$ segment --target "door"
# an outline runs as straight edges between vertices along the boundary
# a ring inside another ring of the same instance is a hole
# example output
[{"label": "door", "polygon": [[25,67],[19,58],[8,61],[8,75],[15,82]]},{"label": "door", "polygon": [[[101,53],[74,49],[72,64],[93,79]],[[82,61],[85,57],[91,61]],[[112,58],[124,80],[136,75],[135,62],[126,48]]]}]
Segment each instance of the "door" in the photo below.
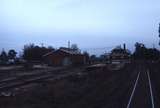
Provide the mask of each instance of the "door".
[{"label": "door", "polygon": [[62,62],[63,67],[64,66],[67,66],[72,65],[72,62],[70,58],[69,57],[65,57]]}]

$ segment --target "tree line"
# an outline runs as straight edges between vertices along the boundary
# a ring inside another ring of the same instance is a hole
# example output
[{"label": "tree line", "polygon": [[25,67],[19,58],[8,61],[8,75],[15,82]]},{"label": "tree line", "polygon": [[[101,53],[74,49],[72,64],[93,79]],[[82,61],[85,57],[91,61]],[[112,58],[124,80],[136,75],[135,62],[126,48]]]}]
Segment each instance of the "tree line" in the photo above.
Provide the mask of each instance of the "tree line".
[{"label": "tree line", "polygon": [[42,61],[42,56],[47,53],[51,51],[54,51],[55,49],[53,47],[49,46],[48,47],[35,45],[33,44],[27,44],[26,46],[25,44],[23,49],[22,56],[21,54],[18,58],[17,55],[18,53],[13,49],[9,50],[8,52],[3,49],[1,53],[0,54],[0,64],[9,64],[22,62],[20,60],[20,58],[24,60],[29,62],[32,61]]},{"label": "tree line", "polygon": [[10,62],[17,60],[16,59],[17,52],[13,49],[12,49],[7,52],[3,49],[0,55],[0,64],[4,64],[8,62],[10,59]]},{"label": "tree line", "polygon": [[[43,46],[39,46],[34,44],[26,44],[28,45],[24,45],[23,52],[21,56],[21,58],[27,61],[41,61],[43,60],[42,56],[47,53],[53,51],[57,50],[51,46],[46,47],[42,45]],[[154,48],[148,48],[142,43],[138,43],[138,41],[135,45],[135,51],[131,54],[131,58],[135,60],[143,59],[144,60],[159,60],[160,58],[160,51],[158,49]],[[17,56],[17,52],[13,49],[12,49],[7,52],[4,50],[1,51],[0,56],[0,62],[1,64],[14,61],[18,61],[19,60]],[[86,56],[87,61],[91,60],[92,61],[98,60],[103,61],[105,59],[105,55],[101,55],[99,58],[95,55],[91,55],[86,51],[82,53]],[[80,51],[80,50],[77,45],[78,44],[73,44],[72,46],[71,44],[71,49],[73,49],[79,51]]]},{"label": "tree line", "polygon": [[158,49],[154,48],[148,48],[142,43],[138,43],[138,41],[135,45],[135,50],[133,54],[132,55],[133,59],[134,59],[138,60],[136,59],[145,60],[159,60],[160,56],[160,51]]},{"label": "tree line", "polygon": [[56,49],[51,46],[46,47],[42,46],[40,46],[32,44],[29,44],[24,46],[22,58],[28,61],[42,61],[42,56],[47,53],[55,50]]},{"label": "tree line", "polygon": [[[53,51],[57,50],[51,46],[46,47],[46,46],[41,45],[41,46],[33,44],[33,43],[29,44],[24,45],[24,47],[22,51],[22,55],[19,56],[21,57],[17,57],[17,53],[18,54],[14,49],[9,50],[8,52],[3,49],[1,53],[0,54],[0,64],[4,64],[9,63],[11,62],[9,61],[20,62],[19,59],[20,58],[28,62],[42,62],[43,60],[42,56],[43,58],[43,54],[44,56],[47,52],[48,53],[52,51]],[[71,49],[75,51],[80,52],[80,50],[77,45],[78,44],[72,44],[71,47]],[[89,54],[87,52],[85,53],[84,53],[87,57]]]}]

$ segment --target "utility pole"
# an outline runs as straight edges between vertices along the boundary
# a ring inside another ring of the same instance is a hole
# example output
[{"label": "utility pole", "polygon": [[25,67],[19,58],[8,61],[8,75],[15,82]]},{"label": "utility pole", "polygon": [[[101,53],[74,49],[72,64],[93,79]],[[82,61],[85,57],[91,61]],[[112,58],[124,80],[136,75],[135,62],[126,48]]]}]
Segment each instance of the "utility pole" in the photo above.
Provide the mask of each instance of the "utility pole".
[{"label": "utility pole", "polygon": [[[160,22],[159,25],[159,31],[158,29],[159,35],[159,39],[160,37]],[[159,40],[159,44],[160,46],[160,42]]]},{"label": "utility pole", "polygon": [[159,38],[160,36],[160,22],[159,24]]}]

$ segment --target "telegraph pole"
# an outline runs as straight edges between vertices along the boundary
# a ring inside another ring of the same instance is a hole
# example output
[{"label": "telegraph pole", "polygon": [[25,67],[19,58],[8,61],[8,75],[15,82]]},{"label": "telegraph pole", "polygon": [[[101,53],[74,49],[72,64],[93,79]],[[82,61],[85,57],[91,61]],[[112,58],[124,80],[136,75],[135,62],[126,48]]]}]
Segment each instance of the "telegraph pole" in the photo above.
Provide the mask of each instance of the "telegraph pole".
[{"label": "telegraph pole", "polygon": [[159,38],[160,36],[160,22],[159,24]]},{"label": "telegraph pole", "polygon": [[[158,29],[159,35],[159,39],[160,37],[160,22],[159,25],[159,31]],[[159,40],[159,44],[160,46],[160,42]]]}]

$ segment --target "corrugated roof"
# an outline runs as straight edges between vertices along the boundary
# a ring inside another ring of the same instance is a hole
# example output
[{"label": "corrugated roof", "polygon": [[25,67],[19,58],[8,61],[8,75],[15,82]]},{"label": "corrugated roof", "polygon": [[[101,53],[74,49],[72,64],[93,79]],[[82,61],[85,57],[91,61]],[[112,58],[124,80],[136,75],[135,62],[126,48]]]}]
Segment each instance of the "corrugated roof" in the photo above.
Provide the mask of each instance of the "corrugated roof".
[{"label": "corrugated roof", "polygon": [[72,50],[68,51],[70,50],[59,49],[59,50],[69,54],[81,54],[77,51]]},{"label": "corrugated roof", "polygon": [[60,51],[73,55],[83,55],[78,51],[77,51],[67,48],[60,48],[60,49],[53,51],[50,52],[42,56],[44,57],[49,55],[55,52]]},{"label": "corrugated roof", "polygon": [[43,55],[43,57],[47,56],[55,52],[56,51],[52,51],[50,52],[49,52]]}]

